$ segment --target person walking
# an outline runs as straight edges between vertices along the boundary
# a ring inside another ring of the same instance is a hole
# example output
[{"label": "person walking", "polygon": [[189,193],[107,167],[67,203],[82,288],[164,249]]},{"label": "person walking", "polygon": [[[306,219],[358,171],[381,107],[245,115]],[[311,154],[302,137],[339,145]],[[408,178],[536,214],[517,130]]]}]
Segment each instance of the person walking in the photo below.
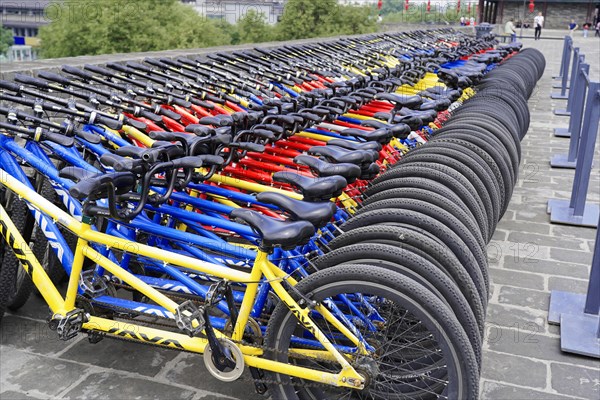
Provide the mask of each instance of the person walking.
[{"label": "person walking", "polygon": [[573,32],[578,29],[578,25],[573,18],[571,21],[569,25],[569,33],[572,38],[573,36]]},{"label": "person walking", "polygon": [[591,23],[587,22],[586,21],[583,25],[583,37],[586,38],[588,37],[588,32],[591,26]]},{"label": "person walking", "polygon": [[595,38],[596,36],[600,37],[600,18],[596,24],[595,29]]},{"label": "person walking", "polygon": [[543,27],[544,21],[544,17],[540,11],[537,16],[534,17],[534,24],[535,34],[534,36],[535,40],[539,40],[541,36],[541,32]]},{"label": "person walking", "polygon": [[516,32],[515,27],[513,22],[514,18],[510,18],[510,20],[505,24],[504,33],[511,36],[511,42],[516,42]]}]

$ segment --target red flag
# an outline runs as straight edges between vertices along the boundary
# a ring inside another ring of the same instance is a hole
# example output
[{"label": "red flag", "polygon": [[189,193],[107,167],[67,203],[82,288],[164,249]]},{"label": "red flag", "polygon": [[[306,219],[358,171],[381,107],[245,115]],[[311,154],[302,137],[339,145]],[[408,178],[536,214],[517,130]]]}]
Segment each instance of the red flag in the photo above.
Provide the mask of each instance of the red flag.
[{"label": "red flag", "polygon": [[532,13],[533,13],[535,8],[534,1],[532,0],[530,0],[529,5],[529,12]]},{"label": "red flag", "polygon": [[408,11],[409,7],[409,0],[405,0],[405,11]]},{"label": "red flag", "polygon": [[377,6],[378,10],[381,10],[383,5],[383,0],[379,0]]},{"label": "red flag", "polygon": [[431,9],[430,0],[428,0],[427,4],[426,11],[429,13]]},{"label": "red flag", "polygon": [[457,5],[457,12],[460,12],[460,7],[461,5],[460,0],[458,0]]},{"label": "red flag", "polygon": [[471,3],[468,3],[468,10],[467,11],[469,15],[471,12]]}]

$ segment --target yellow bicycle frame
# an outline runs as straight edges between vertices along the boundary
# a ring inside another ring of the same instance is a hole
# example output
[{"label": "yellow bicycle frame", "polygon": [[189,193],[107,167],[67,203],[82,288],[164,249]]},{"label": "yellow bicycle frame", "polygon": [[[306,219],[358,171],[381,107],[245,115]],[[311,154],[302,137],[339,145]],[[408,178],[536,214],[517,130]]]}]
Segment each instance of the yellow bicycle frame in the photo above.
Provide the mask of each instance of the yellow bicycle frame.
[{"label": "yellow bicycle frame", "polygon": [[[172,313],[176,313],[179,305],[174,301],[97,252],[89,243],[94,243],[125,252],[153,259],[188,270],[206,274],[233,282],[246,284],[246,290],[231,339],[237,342],[241,341],[258,288],[258,283],[263,276],[268,280],[274,292],[306,328],[323,346],[325,350],[297,350],[304,356],[313,356],[334,361],[340,364],[340,373],[331,373],[261,358],[263,351],[253,346],[238,345],[244,356],[245,365],[331,385],[356,389],[364,389],[365,380],[350,364],[347,356],[340,353],[313,321],[310,317],[310,309],[301,307],[284,288],[282,281],[294,286],[297,282],[276,266],[268,261],[266,253],[259,251],[250,273],[239,271],[186,256],[130,241],[92,230],[90,225],[77,220],[4,171],[0,168],[0,183],[28,202],[31,206],[45,214],[78,236],[78,241],[65,298],[60,294],[2,206],[0,204],[0,233],[11,247],[49,306],[55,318],[65,317],[68,313],[76,309],[75,304],[79,279],[85,258],[89,258],[115,276]],[[83,330],[104,332],[108,335],[124,337],[129,340],[203,354],[208,343],[204,337],[190,337],[184,334],[89,315],[83,326]],[[319,304],[315,309],[331,324],[335,327],[365,355],[366,350],[357,337],[325,308]],[[226,337],[221,331],[215,331],[218,338]],[[293,358],[294,349],[289,351]]]}]

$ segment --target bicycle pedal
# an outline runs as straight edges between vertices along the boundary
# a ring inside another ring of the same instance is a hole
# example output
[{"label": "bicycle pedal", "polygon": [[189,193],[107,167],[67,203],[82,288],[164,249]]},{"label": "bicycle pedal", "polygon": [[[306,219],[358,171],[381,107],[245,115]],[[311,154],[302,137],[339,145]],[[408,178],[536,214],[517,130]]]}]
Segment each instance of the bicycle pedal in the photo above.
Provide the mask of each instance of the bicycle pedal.
[{"label": "bicycle pedal", "polygon": [[93,331],[89,331],[88,334],[88,342],[91,344],[96,344],[103,340],[105,336],[105,334],[100,332]]},{"label": "bicycle pedal", "polygon": [[86,295],[92,298],[102,295],[107,294],[108,286],[105,280],[101,277],[95,274],[95,270],[89,270],[81,273],[80,287],[81,287]]},{"label": "bicycle pedal", "polygon": [[66,314],[65,316],[57,315],[52,316],[49,322],[49,328],[57,332],[58,335],[61,340],[66,341],[75,338],[82,329],[83,325],[88,319],[84,310],[80,309],[74,309]]},{"label": "bicycle pedal", "polygon": [[[186,333],[188,336],[193,337],[199,334],[204,330],[206,322],[203,315],[204,311],[204,307],[197,307],[190,299],[177,307],[175,315],[175,320],[178,328]],[[198,326],[194,327],[193,325],[195,320]]]}]

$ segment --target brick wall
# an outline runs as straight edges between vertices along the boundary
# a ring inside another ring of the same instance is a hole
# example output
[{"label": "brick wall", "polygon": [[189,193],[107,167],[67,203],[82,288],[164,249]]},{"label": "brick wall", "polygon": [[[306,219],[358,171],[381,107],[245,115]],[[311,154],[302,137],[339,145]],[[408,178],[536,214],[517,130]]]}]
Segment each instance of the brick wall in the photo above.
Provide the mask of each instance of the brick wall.
[{"label": "brick wall", "polygon": [[[588,4],[552,3],[548,3],[545,18],[545,22],[544,27],[550,29],[566,29],[572,18],[579,24],[580,28],[586,20],[588,9]],[[520,20],[523,10],[523,3],[505,2],[502,16],[498,15],[496,24],[505,23],[512,17],[517,21]],[[533,26],[533,18],[539,11],[543,11],[542,4],[536,4],[535,12],[530,14],[527,5],[526,8],[525,20]],[[591,18],[588,22],[592,23]]]}]

